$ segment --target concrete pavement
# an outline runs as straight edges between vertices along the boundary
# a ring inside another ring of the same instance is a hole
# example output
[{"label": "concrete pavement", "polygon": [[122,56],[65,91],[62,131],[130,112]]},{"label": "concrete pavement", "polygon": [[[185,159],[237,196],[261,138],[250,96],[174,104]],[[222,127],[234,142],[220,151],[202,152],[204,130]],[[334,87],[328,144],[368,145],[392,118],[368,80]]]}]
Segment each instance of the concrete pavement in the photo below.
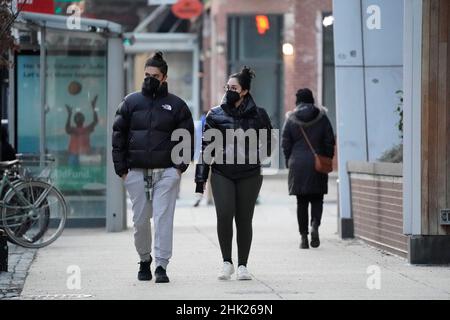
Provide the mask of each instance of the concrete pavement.
[{"label": "concrete pavement", "polygon": [[31,265],[36,253],[37,249],[30,249],[21,247],[14,244],[8,243],[8,247],[9,251],[8,256],[8,272],[0,272],[0,300],[7,299],[16,299],[20,296],[30,265]]},{"label": "concrete pavement", "polygon": [[[136,279],[138,257],[134,248],[131,228],[121,233],[107,233],[102,229],[67,229],[60,239],[47,248],[39,250],[29,273],[21,298],[26,299],[244,299],[450,299],[450,267],[411,266],[403,259],[373,248],[358,240],[342,241],[337,234],[336,181],[330,181],[330,193],[326,198],[323,222],[321,229],[321,245],[319,249],[300,250],[296,215],[295,198],[287,196],[287,183],[285,179],[265,178],[260,196],[260,203],[255,210],[253,244],[248,266],[254,281],[217,281],[216,276],[221,267],[221,258],[217,238],[214,206],[202,205],[196,209],[191,206],[194,201],[191,170],[183,178],[179,202],[175,213],[174,254],[168,269],[168,274],[171,280],[170,284],[157,284],[153,282],[140,282]],[[233,258],[237,256],[234,244]]]}]

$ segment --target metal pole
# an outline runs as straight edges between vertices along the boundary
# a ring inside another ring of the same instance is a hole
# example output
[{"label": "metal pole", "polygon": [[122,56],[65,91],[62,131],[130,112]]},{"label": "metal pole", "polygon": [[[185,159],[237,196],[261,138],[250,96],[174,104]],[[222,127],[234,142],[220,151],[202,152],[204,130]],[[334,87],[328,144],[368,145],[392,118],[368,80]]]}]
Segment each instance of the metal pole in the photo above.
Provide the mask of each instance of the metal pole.
[{"label": "metal pole", "polygon": [[200,118],[200,106],[199,89],[200,85],[199,72],[199,68],[200,54],[198,46],[198,44],[195,44],[193,50],[193,62],[192,60],[193,66],[193,96],[192,94],[193,100],[192,98],[193,104],[193,116],[194,120],[199,120]]},{"label": "metal pole", "polygon": [[46,27],[44,26],[40,28],[41,39],[40,40],[40,93],[41,97],[40,120],[41,124],[40,129],[40,166],[42,167],[44,164],[46,149],[45,141],[46,139],[46,123],[45,119],[46,101],[46,48],[45,44],[46,40]]},{"label": "metal pole", "polygon": [[9,80],[8,86],[9,84],[8,105],[8,119],[9,141],[17,150],[16,138],[16,132],[15,121],[16,117],[15,100],[15,70],[17,66],[14,65],[14,52],[11,50],[9,50],[9,60],[10,66],[14,66],[9,68]]},{"label": "metal pole", "polygon": [[369,156],[369,144],[368,131],[367,108],[367,83],[366,76],[365,53],[365,49],[364,26],[364,17],[362,13],[363,8],[363,4],[362,0],[360,0],[361,24],[361,32],[362,54],[362,66],[363,76],[363,80],[364,108],[364,113],[365,135],[365,143],[366,161],[370,161]]},{"label": "metal pole", "polygon": [[125,191],[121,179],[115,173],[112,158],[112,128],[116,110],[124,95],[124,71],[123,67],[124,57],[124,50],[121,38],[108,38],[107,69],[107,160],[107,171],[106,212],[106,228],[107,232],[117,232],[126,229],[126,212]]},{"label": "metal pole", "polygon": [[422,224],[421,213],[421,132],[421,102],[422,97],[421,83],[422,35],[422,14],[423,0],[405,1],[404,16],[405,20],[404,27],[404,86],[404,125],[403,156],[403,233],[409,235],[421,235],[421,228]]}]

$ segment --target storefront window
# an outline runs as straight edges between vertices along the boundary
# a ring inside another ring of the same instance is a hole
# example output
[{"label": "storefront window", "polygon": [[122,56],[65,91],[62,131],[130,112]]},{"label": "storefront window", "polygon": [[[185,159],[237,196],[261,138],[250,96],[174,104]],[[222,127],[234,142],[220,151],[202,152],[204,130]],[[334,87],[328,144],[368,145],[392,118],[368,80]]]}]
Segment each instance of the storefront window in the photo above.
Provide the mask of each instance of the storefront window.
[{"label": "storefront window", "polygon": [[[238,33],[240,37],[240,56],[245,59],[278,59],[280,53],[279,42],[281,26],[279,16],[274,15],[264,16],[257,16],[248,16],[238,17]],[[258,17],[265,18],[261,20],[266,22],[261,26],[258,25]]]}]

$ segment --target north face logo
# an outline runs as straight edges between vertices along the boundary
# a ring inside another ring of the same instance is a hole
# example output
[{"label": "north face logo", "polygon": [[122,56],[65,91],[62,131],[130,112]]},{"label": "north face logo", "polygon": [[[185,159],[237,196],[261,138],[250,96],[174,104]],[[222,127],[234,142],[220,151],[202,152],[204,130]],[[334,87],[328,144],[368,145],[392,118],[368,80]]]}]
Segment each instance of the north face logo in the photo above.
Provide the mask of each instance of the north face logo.
[{"label": "north face logo", "polygon": [[171,111],[172,109],[171,105],[164,104],[163,106],[162,104],[162,108],[166,109],[167,110]]}]

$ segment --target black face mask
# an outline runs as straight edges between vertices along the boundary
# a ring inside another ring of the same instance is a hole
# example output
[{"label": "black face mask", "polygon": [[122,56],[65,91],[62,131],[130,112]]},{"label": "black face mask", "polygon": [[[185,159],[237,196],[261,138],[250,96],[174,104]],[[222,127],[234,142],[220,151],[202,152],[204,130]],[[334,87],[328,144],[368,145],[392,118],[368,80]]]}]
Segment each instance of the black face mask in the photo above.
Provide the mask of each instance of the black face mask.
[{"label": "black face mask", "polygon": [[234,106],[236,102],[240,100],[241,99],[240,94],[235,91],[228,90],[226,93],[225,99],[227,104],[230,105]]},{"label": "black face mask", "polygon": [[156,93],[161,84],[159,80],[153,77],[146,77],[142,85],[142,88],[144,92],[152,96]]}]

